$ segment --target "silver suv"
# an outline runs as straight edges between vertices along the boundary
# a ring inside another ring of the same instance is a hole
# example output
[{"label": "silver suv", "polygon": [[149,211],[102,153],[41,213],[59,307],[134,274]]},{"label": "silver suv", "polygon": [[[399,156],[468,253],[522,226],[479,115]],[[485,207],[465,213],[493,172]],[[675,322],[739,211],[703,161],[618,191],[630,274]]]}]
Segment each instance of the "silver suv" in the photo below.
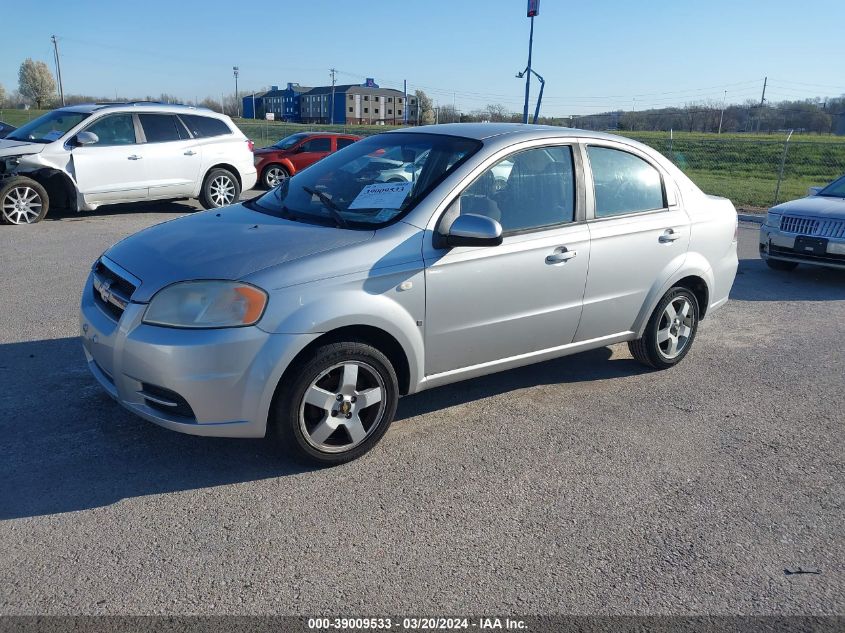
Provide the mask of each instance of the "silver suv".
[{"label": "silver suv", "polygon": [[79,211],[96,209],[99,205],[162,199],[198,198],[205,208],[214,208],[237,202],[241,191],[252,187],[256,180],[252,142],[243,135],[227,116],[202,108],[141,102],[134,103],[78,105],[54,110],[17,129],[0,141],[0,222],[8,224],[29,224],[42,220],[52,205]]},{"label": "silver suv", "polygon": [[[636,359],[657,370],[676,366],[690,350],[700,319],[726,303],[737,270],[736,211],[728,200],[707,196],[665,158],[639,143],[609,135],[559,128],[497,124],[453,124],[390,132],[360,140],[248,202],[154,226],[113,246],[96,261],[82,295],[81,334],[89,369],[108,393],[135,414],[171,429],[206,436],[259,437],[270,431],[283,446],[320,463],[339,463],[362,455],[382,437],[395,414],[398,397],[469,378],[625,341]],[[409,182],[381,182],[382,155],[397,155],[412,168]]]}]

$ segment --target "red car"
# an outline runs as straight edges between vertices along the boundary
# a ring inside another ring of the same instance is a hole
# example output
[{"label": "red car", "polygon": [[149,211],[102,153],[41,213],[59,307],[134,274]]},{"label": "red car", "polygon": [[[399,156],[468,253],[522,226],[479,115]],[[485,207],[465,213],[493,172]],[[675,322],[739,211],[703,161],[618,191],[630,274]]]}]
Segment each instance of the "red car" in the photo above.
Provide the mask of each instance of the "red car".
[{"label": "red car", "polygon": [[259,182],[266,188],[274,187],[284,180],[328,155],[353,143],[362,137],[353,135],[326,133],[296,133],[281,140],[271,146],[254,150],[256,169],[259,175]]}]

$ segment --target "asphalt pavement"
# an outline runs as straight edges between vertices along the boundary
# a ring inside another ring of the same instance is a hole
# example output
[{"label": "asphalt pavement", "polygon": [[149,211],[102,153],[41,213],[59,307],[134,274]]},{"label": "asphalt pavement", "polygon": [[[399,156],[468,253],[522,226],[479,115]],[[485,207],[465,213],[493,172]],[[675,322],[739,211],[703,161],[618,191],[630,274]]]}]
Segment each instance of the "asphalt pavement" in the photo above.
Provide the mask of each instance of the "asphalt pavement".
[{"label": "asphalt pavement", "polygon": [[136,418],[108,399],[88,373],[77,336],[78,297],[90,265],[109,245],[134,231],[192,210],[185,202],[111,207],[89,214],[54,213],[39,225],[0,229],[0,614],[523,614],[842,614],[845,610],[844,459],[842,398],[845,393],[845,272],[800,267],[791,273],[771,271],[757,258],[756,224],[740,225],[740,270],[728,305],[703,321],[692,351],[678,367],[665,372],[646,371],[619,345],[438,389],[401,400],[397,420],[375,450],[356,462],[332,469],[308,469],[285,461],[263,440],[207,439],[176,434]]}]

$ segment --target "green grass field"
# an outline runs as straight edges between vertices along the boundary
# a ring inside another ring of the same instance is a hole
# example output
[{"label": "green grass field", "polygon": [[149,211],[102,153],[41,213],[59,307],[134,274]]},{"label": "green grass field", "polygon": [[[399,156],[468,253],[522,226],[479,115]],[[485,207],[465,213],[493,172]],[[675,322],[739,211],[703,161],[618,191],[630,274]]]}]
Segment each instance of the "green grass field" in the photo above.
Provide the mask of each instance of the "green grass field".
[{"label": "green grass field", "polygon": [[[620,134],[647,144],[670,158],[706,193],[728,197],[738,207],[764,208],[773,205],[786,134],[711,134],[676,132],[671,136],[666,132],[618,132]],[[809,186],[824,184],[845,173],[845,137],[794,134],[791,139],[784,164],[784,176],[780,189],[779,202],[805,196]],[[400,126],[309,125],[259,120],[235,119],[239,128],[260,147],[269,145],[290,134],[303,131],[335,131],[366,136],[386,131]],[[0,120],[18,127],[44,112],[36,110],[0,110]]]}]

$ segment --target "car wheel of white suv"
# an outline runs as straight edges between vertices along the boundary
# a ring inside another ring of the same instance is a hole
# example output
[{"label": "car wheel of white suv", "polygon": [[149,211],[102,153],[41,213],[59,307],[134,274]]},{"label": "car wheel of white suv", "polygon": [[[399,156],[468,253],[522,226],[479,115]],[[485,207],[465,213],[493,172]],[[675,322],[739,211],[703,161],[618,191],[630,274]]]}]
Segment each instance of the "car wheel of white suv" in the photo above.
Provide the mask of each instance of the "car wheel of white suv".
[{"label": "car wheel of white suv", "polygon": [[293,450],[294,456],[328,465],[348,462],[366,453],[381,439],[394,417],[398,399],[398,382],[395,371],[386,356],[372,346],[362,342],[342,342],[328,344],[317,349],[290,373],[291,378],[283,382],[274,400],[271,433],[275,434],[286,450]]},{"label": "car wheel of white suv", "polygon": [[666,293],[653,312],[644,331],[643,337],[628,343],[629,349],[634,358],[649,367],[656,369],[666,369],[679,363],[689,351],[696,335],[699,319],[699,306],[695,295],[686,287],[673,287]]},{"label": "car wheel of white suv", "polygon": [[13,177],[0,183],[0,223],[9,224],[30,224],[38,222],[46,216],[50,204],[46,190],[37,181],[24,177]]},{"label": "car wheel of white suv", "polygon": [[217,168],[210,171],[206,177],[203,185],[199,199],[204,208],[211,209],[226,206],[238,202],[240,195],[240,186],[236,177],[229,171],[221,168]]}]

